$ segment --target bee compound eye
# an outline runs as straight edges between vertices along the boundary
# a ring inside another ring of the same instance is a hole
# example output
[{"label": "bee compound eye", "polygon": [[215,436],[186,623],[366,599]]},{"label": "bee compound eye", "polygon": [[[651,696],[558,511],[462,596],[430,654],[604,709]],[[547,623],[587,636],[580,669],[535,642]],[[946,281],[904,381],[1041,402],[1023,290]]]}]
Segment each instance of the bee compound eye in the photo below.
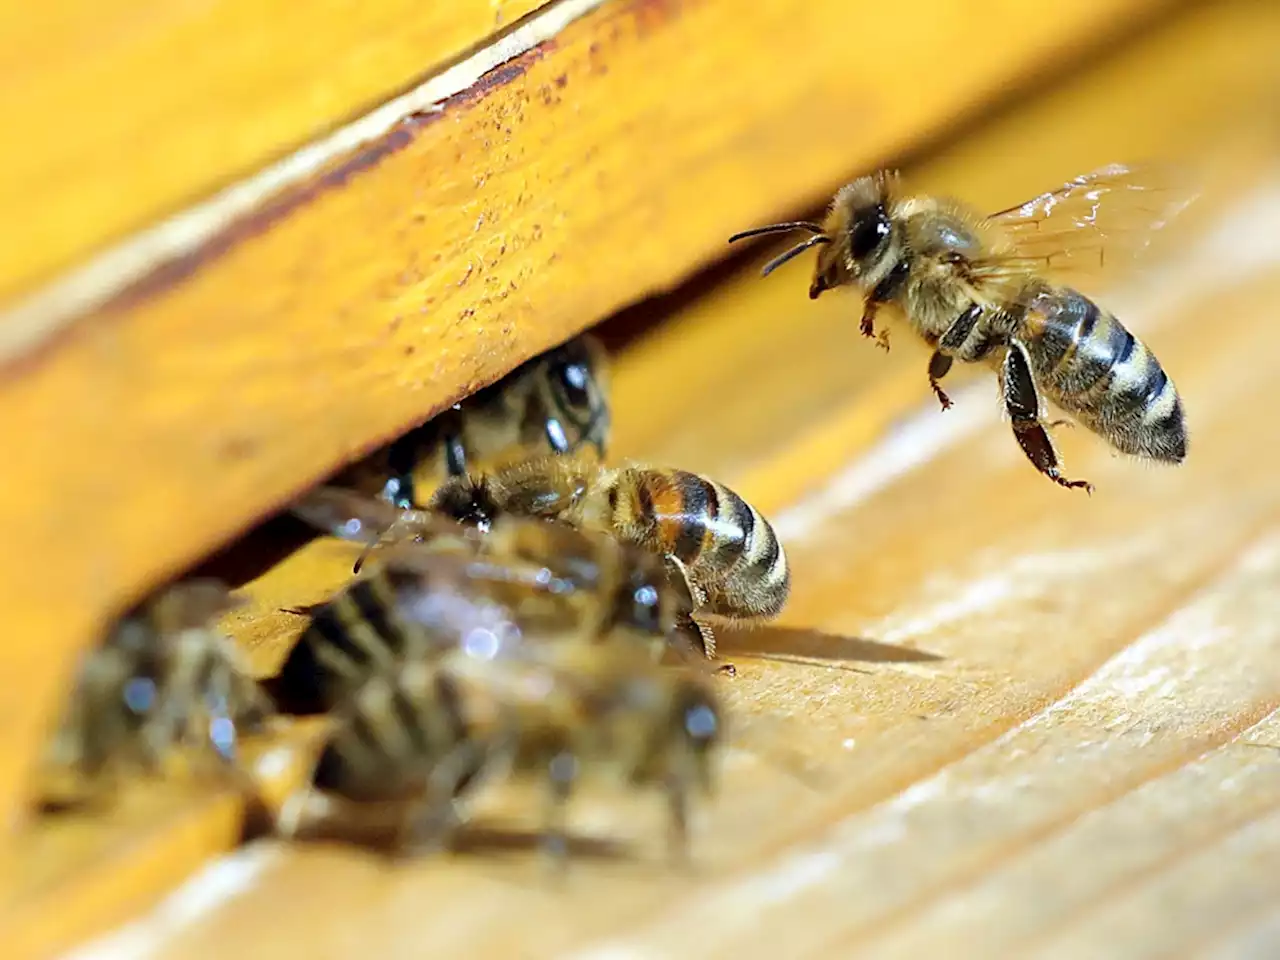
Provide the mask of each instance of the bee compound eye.
[{"label": "bee compound eye", "polygon": [[706,742],[715,738],[719,725],[718,718],[714,710],[708,704],[698,704],[686,710],[684,720],[685,729],[692,740],[699,742]]},{"label": "bee compound eye", "polygon": [[861,212],[853,221],[850,231],[850,254],[857,261],[872,254],[890,234],[893,227],[882,204]]},{"label": "bee compound eye", "polygon": [[549,444],[554,451],[562,454],[568,452],[571,445],[566,432],[559,419],[552,417],[547,419],[545,429],[546,436]]},{"label": "bee compound eye", "polygon": [[567,403],[571,406],[585,409],[590,407],[591,402],[590,389],[591,375],[589,370],[584,364],[575,362],[561,364],[556,371],[556,377],[563,392]]},{"label": "bee compound eye", "polygon": [[657,589],[652,584],[644,584],[633,591],[633,618],[636,625],[645,629],[653,631],[660,629],[660,597]]}]

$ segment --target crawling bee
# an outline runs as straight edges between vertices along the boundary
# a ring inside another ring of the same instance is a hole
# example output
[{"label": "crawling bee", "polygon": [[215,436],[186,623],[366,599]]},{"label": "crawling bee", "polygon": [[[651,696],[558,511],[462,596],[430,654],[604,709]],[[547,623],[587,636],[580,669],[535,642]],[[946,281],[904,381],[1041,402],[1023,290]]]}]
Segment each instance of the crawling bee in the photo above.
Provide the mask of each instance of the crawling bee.
[{"label": "crawling bee", "polygon": [[[1036,469],[1063,487],[1093,489],[1087,481],[1066,479],[1042,418],[1042,395],[1124,453],[1173,464],[1184,460],[1188,443],[1182,404],[1174,385],[1150,350],[1114,317],[1080,292],[1047,279],[1052,270],[1076,267],[1120,250],[1125,237],[1142,242],[1187,204],[1142,184],[1130,169],[1115,165],[1073,179],[1060,188],[984,218],[955,201],[902,194],[895,174],[883,172],[856,180],[839,190],[823,223],[796,221],[739,232],[729,240],[802,229],[811,235],[764,266],[765,275],[811,247],[818,247],[818,259],[809,291],[810,299],[838,286],[855,285],[865,293],[860,332],[874,338],[878,308],[892,304],[934,351],[928,365],[929,383],[945,410],[951,402],[939,383],[955,361],[988,363],[1000,369],[1002,396],[1018,444]],[[886,331],[877,338],[887,348]]]},{"label": "crawling bee", "polygon": [[239,733],[257,729],[272,711],[271,703],[252,678],[243,671],[232,643],[211,627],[212,620],[236,605],[222,584],[207,580],[191,580],[168,587],[119,619],[101,643],[84,658],[71,701],[47,749],[45,759],[45,802],[54,807],[79,803],[100,791],[111,794],[121,772],[131,767],[155,772],[173,747],[194,747],[223,766],[233,763]]},{"label": "crawling bee", "polygon": [[703,655],[701,634],[692,619],[693,599],[682,579],[671,577],[662,558],[602,535],[514,516],[498,518],[485,535],[425,511],[402,511],[341,490],[321,488],[298,513],[324,529],[330,520],[354,514],[362,519],[361,530],[381,532],[370,569],[331,600],[310,610],[311,622],[286,659],[277,677],[267,683],[275,698],[288,713],[309,713],[330,709],[371,674],[386,671],[407,656],[438,655],[476,640],[511,634],[536,643],[575,637],[589,642],[628,643],[647,648],[655,661],[668,646],[689,658]]},{"label": "crawling bee", "polygon": [[401,438],[370,459],[351,467],[334,482],[404,507],[419,505],[419,498],[445,477],[463,475],[479,461],[495,463],[542,453],[565,454],[592,447],[603,458],[610,430],[607,357],[601,344],[591,335],[582,335],[530,360],[496,383],[481,390]]},{"label": "crawling bee", "polygon": [[312,787],[351,804],[396,804],[402,815],[396,844],[405,851],[446,841],[460,822],[458,803],[483,780],[507,773],[545,776],[550,801],[543,839],[543,850],[557,863],[565,859],[564,807],[581,775],[600,774],[633,788],[660,787],[666,791],[670,812],[672,854],[686,854],[689,792],[696,787],[709,794],[712,787],[711,761],[724,733],[721,711],[712,692],[688,671],[662,669],[637,647],[586,643],[532,644],[522,641],[475,650],[458,647],[442,659],[406,659],[392,672],[372,675],[339,710],[334,730],[320,754],[309,786],[282,823],[283,833],[293,835],[303,818]]},{"label": "crawling bee", "polygon": [[714,637],[703,616],[739,621],[769,620],[780,612],[789,594],[790,578],[785,552],[771,526],[758,511],[729,488],[704,477],[684,471],[636,465],[611,468],[573,457],[541,457],[514,464],[486,474],[454,478],[440,485],[427,509],[482,528],[504,513],[557,521],[579,529],[599,531],[665,558],[689,587],[703,635],[702,646],[709,657],[714,655]]}]

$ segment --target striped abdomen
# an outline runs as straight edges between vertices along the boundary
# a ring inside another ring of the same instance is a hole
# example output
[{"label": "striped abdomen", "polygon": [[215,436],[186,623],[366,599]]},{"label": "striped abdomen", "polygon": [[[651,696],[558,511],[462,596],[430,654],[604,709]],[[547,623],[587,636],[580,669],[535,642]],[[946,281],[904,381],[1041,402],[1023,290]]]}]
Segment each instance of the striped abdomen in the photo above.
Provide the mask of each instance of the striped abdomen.
[{"label": "striped abdomen", "polygon": [[686,471],[633,468],[620,481],[622,487],[632,486],[636,525],[649,535],[639,544],[673,556],[684,564],[692,579],[707,593],[706,604],[699,611],[735,619],[770,618],[778,613],[787,599],[790,581],[786,555],[771,526],[757,510],[727,487]]},{"label": "striped abdomen", "polygon": [[[410,799],[423,793],[427,777],[442,759],[461,760],[457,750],[468,739],[468,728],[457,686],[448,672],[420,661],[394,672],[373,677],[356,690],[344,706],[342,718],[330,736],[312,776],[317,788],[357,801],[390,801]],[[455,788],[459,790],[477,773],[482,757],[477,756],[474,763],[459,766]]]},{"label": "striped abdomen", "polygon": [[[170,640],[172,659],[161,681],[153,714],[146,723],[159,731],[162,742],[188,742],[211,748],[226,760],[233,756],[238,732],[257,729],[272,709],[256,680],[241,668],[230,640],[213,631],[188,632]],[[210,724],[210,713],[230,724]]]},{"label": "striped abdomen", "polygon": [[266,685],[283,712],[302,714],[323,712],[332,708],[349,692],[379,670],[389,669],[403,653],[410,642],[405,621],[396,614],[394,592],[381,573],[358,581],[312,612],[311,623],[291,651],[277,676]]},{"label": "striped abdomen", "polygon": [[1186,428],[1182,404],[1175,387],[1151,351],[1116,319],[1083,295],[1066,287],[1043,291],[1031,301],[1020,332],[1029,354],[1037,384],[1050,400],[1125,453],[1173,463],[1182,462],[1186,453]]}]

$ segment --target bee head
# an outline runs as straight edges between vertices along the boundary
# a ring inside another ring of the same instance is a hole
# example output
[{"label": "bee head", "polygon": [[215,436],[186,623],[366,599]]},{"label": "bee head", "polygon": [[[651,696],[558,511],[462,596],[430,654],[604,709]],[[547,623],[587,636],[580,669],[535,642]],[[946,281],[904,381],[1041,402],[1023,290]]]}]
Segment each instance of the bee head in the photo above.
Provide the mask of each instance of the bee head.
[{"label": "bee head", "polygon": [[887,196],[888,177],[884,175],[861,177],[845,186],[837,193],[824,226],[825,234],[832,238],[832,242],[819,251],[818,261],[809,292],[810,299],[815,299],[824,291],[861,280],[874,272],[889,247],[894,227],[888,211]]},{"label": "bee head", "polygon": [[474,527],[482,532],[487,532],[500,512],[498,504],[492,494],[486,479],[463,476],[450,479],[442,484],[432,496],[429,507],[432,512],[448,517],[464,525]]},{"label": "bee head", "polygon": [[761,270],[765,276],[812,247],[819,247],[817,263],[809,290],[810,299],[815,299],[824,291],[859,281],[873,272],[890,246],[893,224],[888,212],[888,192],[893,180],[892,174],[881,173],[860,178],[846,185],[838,192],[824,221],[789,221],[744,231],[730,238],[730,242],[749,237],[802,230],[811,235],[768,262]]}]

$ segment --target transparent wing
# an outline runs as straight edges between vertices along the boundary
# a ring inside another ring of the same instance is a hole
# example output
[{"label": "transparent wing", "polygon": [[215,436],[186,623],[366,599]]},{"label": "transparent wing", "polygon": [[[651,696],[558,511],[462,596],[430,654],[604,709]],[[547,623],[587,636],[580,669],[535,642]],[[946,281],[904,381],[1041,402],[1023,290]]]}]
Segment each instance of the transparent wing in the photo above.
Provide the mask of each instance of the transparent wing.
[{"label": "transparent wing", "polygon": [[576,584],[556,576],[544,566],[510,559],[436,551],[431,543],[403,542],[388,545],[377,553],[378,564],[385,578],[394,586],[397,616],[424,629],[434,652],[456,651],[483,660],[531,657],[533,649],[575,638],[595,636],[597,619],[590,595],[580,592]]},{"label": "transparent wing", "polygon": [[[289,507],[291,513],[320,532],[349,541],[366,543],[393,529],[397,529],[411,523],[424,529],[431,525],[423,511],[405,510],[383,500],[339,487],[321,486],[309,492]],[[436,521],[437,526],[444,526]]]},{"label": "transparent wing", "polygon": [[1000,229],[1012,248],[1007,254],[993,258],[992,268],[1001,266],[1011,271],[1028,269],[1080,283],[1084,277],[1100,277],[1116,269],[1128,269],[1145,253],[1155,239],[1195,200],[1196,194],[1173,169],[1153,166],[1136,167],[1114,164],[1076,177],[1054,190],[1045,192],[1013,207],[989,215],[986,221]]}]

